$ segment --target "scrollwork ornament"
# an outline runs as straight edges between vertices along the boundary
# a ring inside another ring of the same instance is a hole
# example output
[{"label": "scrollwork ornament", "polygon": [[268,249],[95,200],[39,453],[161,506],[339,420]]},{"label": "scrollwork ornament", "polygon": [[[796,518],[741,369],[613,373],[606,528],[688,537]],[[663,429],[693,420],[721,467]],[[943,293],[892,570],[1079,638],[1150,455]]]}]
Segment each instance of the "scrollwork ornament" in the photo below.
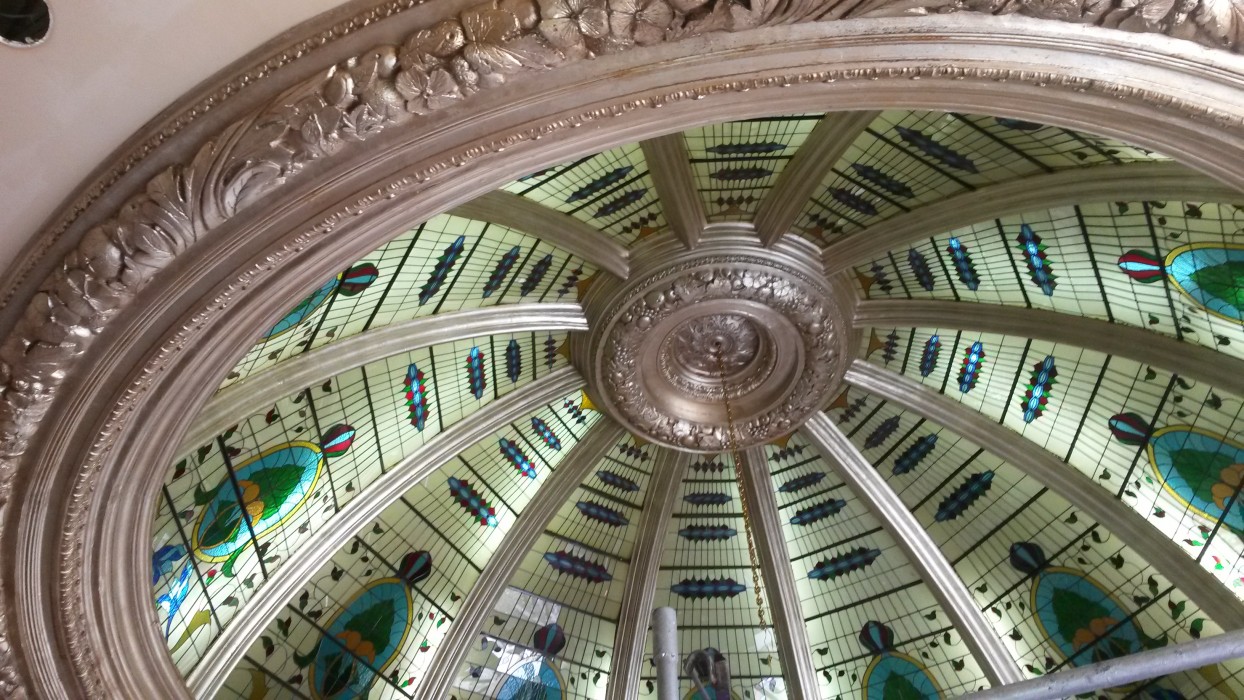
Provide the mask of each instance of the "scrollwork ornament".
[{"label": "scrollwork ornament", "polygon": [[[156,275],[214,229],[284,187],[313,161],[330,158],[389,129],[417,124],[420,117],[458,103],[524,72],[544,70],[590,56],[706,33],[791,22],[965,11],[1029,16],[1169,35],[1236,52],[1244,45],[1244,6],[1230,0],[875,0],[850,7],[808,0],[790,3],[669,0],[564,3],[569,10],[548,14],[532,0],[500,0],[479,5],[412,35],[398,45],[382,46],[343,62],[282,94],[268,106],[238,121],[204,144],[189,161],[166,168],[107,220],[91,228],[44,281],[0,347],[0,514],[7,513],[17,467],[60,385],[102,330]],[[731,82],[643,100],[581,116],[581,122],[624,111],[725,91],[830,79],[872,79],[881,74],[862,69]],[[1234,117],[1135,89],[1047,76],[1064,87],[1164,102],[1217,123],[1239,124]],[[3,634],[10,622],[0,618],[0,695],[22,697],[11,641]],[[893,76],[953,78],[960,68],[895,67]],[[982,79],[1042,81],[1042,75],[980,69],[968,72]],[[96,665],[84,647],[74,661],[89,676]],[[93,474],[84,468],[78,490],[89,500]],[[676,422],[662,429],[670,435],[687,436],[690,427]],[[572,42],[565,19],[584,40]],[[71,624],[83,625],[85,617],[70,615]],[[462,160],[488,152],[492,143]],[[721,442],[719,433],[704,438]]]}]

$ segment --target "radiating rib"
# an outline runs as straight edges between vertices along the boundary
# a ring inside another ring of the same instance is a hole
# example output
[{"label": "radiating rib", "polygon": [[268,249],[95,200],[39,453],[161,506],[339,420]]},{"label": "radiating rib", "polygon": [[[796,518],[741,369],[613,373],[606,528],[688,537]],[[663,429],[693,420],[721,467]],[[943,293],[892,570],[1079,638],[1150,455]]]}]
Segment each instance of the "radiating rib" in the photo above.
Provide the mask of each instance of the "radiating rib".
[{"label": "radiating rib", "polygon": [[1225,630],[1244,628],[1244,604],[1173,542],[1108,491],[1046,450],[970,408],[945,397],[909,378],[857,359],[847,371],[846,382],[921,415],[969,440],[1034,478],[1118,537],[1164,576]]}]

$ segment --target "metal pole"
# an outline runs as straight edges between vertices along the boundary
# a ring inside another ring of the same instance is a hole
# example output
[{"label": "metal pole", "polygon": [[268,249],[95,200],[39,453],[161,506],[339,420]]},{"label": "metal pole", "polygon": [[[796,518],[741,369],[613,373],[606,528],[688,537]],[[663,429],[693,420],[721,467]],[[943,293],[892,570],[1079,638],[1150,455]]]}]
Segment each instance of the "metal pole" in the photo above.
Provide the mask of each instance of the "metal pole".
[{"label": "metal pole", "polygon": [[654,637],[654,659],[657,675],[657,700],[678,700],[679,692],[679,655],[677,641],[677,627],[676,612],[671,606],[654,609],[652,626]]},{"label": "metal pole", "polygon": [[969,696],[975,700],[1050,700],[1132,683],[1190,670],[1232,659],[1244,657],[1244,630],[1236,630],[1205,639],[1170,645],[1160,649],[1139,652],[1117,659],[1097,663],[977,693]]}]

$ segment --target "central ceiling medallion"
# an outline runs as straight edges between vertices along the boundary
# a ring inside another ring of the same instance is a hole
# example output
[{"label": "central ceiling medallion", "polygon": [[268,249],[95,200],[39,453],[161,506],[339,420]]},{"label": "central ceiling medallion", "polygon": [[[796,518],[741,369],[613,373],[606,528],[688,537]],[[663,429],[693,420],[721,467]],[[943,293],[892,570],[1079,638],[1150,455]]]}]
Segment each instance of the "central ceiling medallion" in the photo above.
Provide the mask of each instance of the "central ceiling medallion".
[{"label": "central ceiling medallion", "polygon": [[629,280],[606,279],[594,284],[584,302],[592,331],[575,339],[573,357],[588,381],[593,402],[637,435],[656,443],[689,451],[712,452],[728,449],[726,401],[730,404],[739,448],[769,442],[793,431],[813,412],[822,408],[843,374],[847,357],[845,317],[833,299],[815,245],[791,236],[766,249],[751,235],[716,232],[690,251],[671,237],[655,237],[637,245],[632,254]]}]

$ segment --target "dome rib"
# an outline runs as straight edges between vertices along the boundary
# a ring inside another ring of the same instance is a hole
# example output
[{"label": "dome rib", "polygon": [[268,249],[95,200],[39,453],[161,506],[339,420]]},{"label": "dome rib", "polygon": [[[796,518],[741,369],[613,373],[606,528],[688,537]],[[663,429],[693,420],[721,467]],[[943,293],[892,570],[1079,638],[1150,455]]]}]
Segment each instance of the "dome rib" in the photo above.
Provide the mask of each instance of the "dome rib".
[{"label": "dome rib", "polygon": [[239,416],[292,386],[317,386],[344,371],[369,364],[410,350],[477,337],[534,331],[580,331],[588,328],[579,303],[546,303],[514,304],[450,312],[399,322],[337,341],[266,368],[215,394],[202,410],[192,430],[182,442],[188,448],[202,444],[237,421]]},{"label": "dome rib", "polygon": [[765,583],[765,594],[770,607],[770,621],[777,639],[778,655],[787,680],[786,691],[790,700],[816,700],[818,683],[806,628],[803,624],[798,590],[790,564],[790,557],[778,505],[771,482],[766,451],[762,445],[747,449],[745,456],[747,468],[742,473],[743,496],[747,501],[760,573]]},{"label": "dome rib", "polygon": [[838,427],[822,412],[809,419],[803,430],[811,442],[837,470],[839,475],[870,508],[901,547],[951,619],[956,629],[972,652],[992,685],[1003,685],[1023,680],[1013,657],[979,609],[969,591],[941,550],[872,465]]},{"label": "dome rib", "polygon": [[868,126],[881,115],[879,111],[832,112],[824,116],[811,131],[782,171],[778,175],[771,189],[760,202],[754,224],[763,243],[770,245],[791,231],[816,190]]},{"label": "dome rib", "polygon": [[1115,165],[1101,165],[1032,175],[966,192],[924,205],[868,227],[868,235],[853,235],[833,241],[825,248],[824,257],[827,274],[831,275],[845,271],[935,234],[950,231],[993,218],[1065,205],[1089,202],[1133,201],[1137,199],[1209,201],[1230,201],[1237,196],[1233,189],[1174,162],[1134,162]]},{"label": "dome rib", "polygon": [[614,239],[604,234],[599,230],[571,216],[559,215],[555,210],[514,193],[503,191],[493,191],[450,210],[453,215],[506,227],[518,231],[539,231],[541,239],[623,279],[629,275],[628,250]]},{"label": "dome rib", "polygon": [[562,465],[529,503],[474,584],[452,626],[435,655],[415,696],[431,698],[445,697],[467,654],[498,597],[528,553],[561,507],[608,451],[615,446],[625,432],[609,418],[604,418],[575,446]]},{"label": "dome rib", "polygon": [[942,396],[910,379],[858,359],[847,369],[846,382],[928,418],[973,441],[1040,480],[1043,484],[1110,530],[1170,579],[1172,583],[1226,630],[1244,627],[1244,604],[1202,568],[1188,566],[1190,559],[1171,539],[1154,536],[1154,528],[1135,512],[1079,472],[1070,469],[1050,452],[1018,439],[1012,431],[989,420],[979,413]]},{"label": "dome rib", "polygon": [[962,302],[918,300],[863,300],[856,306],[855,321],[857,327],[905,327],[926,326],[1030,337],[1130,358],[1140,363],[1177,371],[1180,375],[1206,383],[1236,395],[1244,395],[1244,361],[1189,342],[1178,340],[1135,327],[1059,312],[985,304],[975,305],[970,313],[964,313]]},{"label": "dome rib", "polygon": [[704,231],[708,219],[696,188],[695,176],[691,169],[685,136],[681,133],[675,133],[639,142],[659,198],[665,211],[669,228],[688,250],[695,247]]},{"label": "dome rib", "polygon": [[404,493],[465,450],[513,421],[563,397],[582,384],[576,371],[564,368],[532,383],[526,391],[514,393],[482,408],[468,420],[449,427],[395,465],[362,492],[359,497],[335,516],[333,527],[321,529],[299,547],[297,554],[247,602],[247,615],[225,628],[188,677],[188,683],[198,697],[213,696],[246,650],[311,576],[318,570],[359,531],[364,529]]},{"label": "dome rib", "polygon": [[643,511],[645,516],[635,540],[634,553],[629,567],[618,618],[606,700],[635,700],[639,694],[640,680],[644,667],[645,651],[666,533],[679,497],[679,487],[693,458],[692,454],[661,449],[657,451],[653,466],[653,476]]}]

